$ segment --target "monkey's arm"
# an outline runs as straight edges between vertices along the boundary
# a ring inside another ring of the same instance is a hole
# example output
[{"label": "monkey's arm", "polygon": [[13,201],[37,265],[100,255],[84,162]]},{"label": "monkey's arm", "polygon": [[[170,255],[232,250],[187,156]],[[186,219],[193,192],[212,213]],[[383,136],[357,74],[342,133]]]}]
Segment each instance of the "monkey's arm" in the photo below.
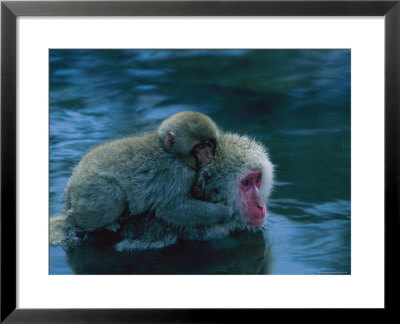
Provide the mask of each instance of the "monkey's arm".
[{"label": "monkey's arm", "polygon": [[233,207],[226,205],[223,203],[213,203],[189,198],[187,198],[180,201],[174,201],[174,203],[169,204],[164,207],[156,210],[156,215],[167,222],[175,225],[184,226],[210,225],[230,219],[233,214]]}]

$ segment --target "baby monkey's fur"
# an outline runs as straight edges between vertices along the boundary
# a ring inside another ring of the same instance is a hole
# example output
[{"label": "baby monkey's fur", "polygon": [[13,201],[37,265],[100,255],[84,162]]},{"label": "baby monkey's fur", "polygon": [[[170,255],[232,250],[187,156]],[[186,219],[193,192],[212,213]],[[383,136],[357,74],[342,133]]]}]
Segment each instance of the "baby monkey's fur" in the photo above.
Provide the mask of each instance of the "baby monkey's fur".
[{"label": "baby monkey's fur", "polygon": [[[66,226],[74,226],[79,230],[88,232],[104,228],[115,230],[119,228],[120,214],[137,215],[147,211],[155,212],[155,216],[164,222],[176,226],[189,226],[207,225],[222,221],[232,216],[233,208],[225,204],[208,202],[195,199],[190,195],[198,165],[192,151],[194,146],[209,139],[218,140],[219,132],[214,122],[206,115],[196,112],[182,112],[172,116],[161,123],[157,131],[149,132],[139,136],[128,137],[101,145],[86,154],[76,167],[65,189],[65,203],[67,208],[63,215],[53,218],[53,228],[64,222]],[[61,241],[55,237],[54,241]]]}]

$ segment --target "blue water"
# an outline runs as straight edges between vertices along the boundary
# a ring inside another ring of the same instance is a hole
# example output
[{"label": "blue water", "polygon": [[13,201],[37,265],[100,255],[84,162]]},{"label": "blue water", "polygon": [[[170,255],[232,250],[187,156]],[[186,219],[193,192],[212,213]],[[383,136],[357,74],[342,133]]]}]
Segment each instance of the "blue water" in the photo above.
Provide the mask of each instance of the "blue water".
[{"label": "blue water", "polygon": [[107,247],[98,244],[67,250],[60,247],[50,249],[50,274],[96,273],[254,273],[277,274],[351,274],[351,261],[350,154],[351,150],[350,107],[350,50],[50,50],[50,217],[64,211],[63,191],[74,166],[90,148],[99,143],[156,127],[162,119],[182,110],[196,110],[207,114],[224,130],[249,135],[264,143],[276,168],[276,185],[268,205],[268,215],[264,235],[242,234],[213,242],[183,242],[164,251],[119,255]]}]

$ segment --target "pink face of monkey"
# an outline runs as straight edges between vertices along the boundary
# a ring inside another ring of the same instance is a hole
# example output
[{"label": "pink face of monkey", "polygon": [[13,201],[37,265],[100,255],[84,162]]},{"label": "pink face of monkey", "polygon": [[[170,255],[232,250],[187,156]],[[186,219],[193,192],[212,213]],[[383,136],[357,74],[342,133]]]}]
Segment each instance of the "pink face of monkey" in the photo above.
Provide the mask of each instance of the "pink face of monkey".
[{"label": "pink face of monkey", "polygon": [[194,154],[196,158],[198,165],[199,168],[202,168],[211,163],[214,157],[215,146],[216,144],[214,139],[210,139],[196,145],[193,149]]},{"label": "pink face of monkey", "polygon": [[247,173],[245,177],[241,179],[239,186],[239,193],[243,199],[244,208],[243,213],[245,217],[247,224],[255,227],[259,227],[263,225],[266,215],[266,207],[264,202],[260,195],[262,174],[261,170],[252,170]]}]

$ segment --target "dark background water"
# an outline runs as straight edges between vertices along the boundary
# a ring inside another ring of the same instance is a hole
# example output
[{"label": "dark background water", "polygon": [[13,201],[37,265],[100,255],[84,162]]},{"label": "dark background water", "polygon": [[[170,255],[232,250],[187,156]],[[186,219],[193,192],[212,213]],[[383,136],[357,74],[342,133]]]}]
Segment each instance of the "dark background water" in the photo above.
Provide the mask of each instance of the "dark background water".
[{"label": "dark background water", "polygon": [[[161,257],[153,252],[137,255],[118,255],[103,246],[93,246],[67,252],[58,247],[50,247],[50,274],[92,273],[109,273],[112,268],[117,273],[156,273],[162,269],[167,273],[254,273],[283,274],[350,274],[351,237],[350,182],[350,50],[50,50],[50,217],[64,211],[63,191],[74,166],[90,148],[99,143],[156,127],[162,119],[182,110],[196,110],[207,114],[224,130],[248,135],[258,139],[266,145],[276,169],[276,186],[267,207],[269,212],[263,237],[241,235],[213,242],[187,242],[177,247],[170,247]],[[136,264],[149,264],[137,271]],[[102,268],[94,266],[102,259]]]}]

